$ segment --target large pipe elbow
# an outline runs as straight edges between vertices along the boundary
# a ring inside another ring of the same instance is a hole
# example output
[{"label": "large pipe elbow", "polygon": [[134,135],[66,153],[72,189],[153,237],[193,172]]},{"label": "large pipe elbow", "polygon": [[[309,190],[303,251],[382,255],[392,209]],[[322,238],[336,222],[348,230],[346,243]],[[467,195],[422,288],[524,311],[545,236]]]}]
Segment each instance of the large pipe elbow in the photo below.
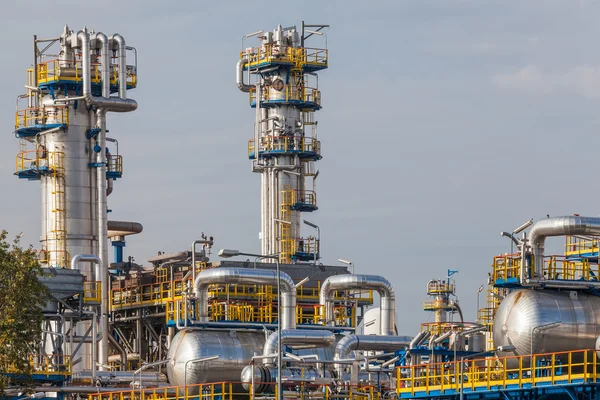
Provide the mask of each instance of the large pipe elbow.
[{"label": "large pipe elbow", "polygon": [[[198,274],[194,283],[194,289],[195,295],[199,304],[199,317],[201,322],[209,322],[208,303],[208,289],[211,284],[238,284],[277,285],[277,272],[272,270],[236,268],[219,268],[217,269],[210,269],[202,271]],[[296,289],[293,281],[289,275],[280,271],[281,304],[279,305],[281,322],[282,329],[296,329]]]},{"label": "large pipe elbow", "polygon": [[119,34],[113,34],[112,38],[118,45],[118,64],[119,72],[118,70],[119,88],[119,98],[123,100],[127,99],[126,70],[126,43],[124,38]]},{"label": "large pipe elbow", "polygon": [[238,88],[243,92],[250,92],[252,85],[247,85],[249,84],[244,83],[243,77],[244,67],[247,63],[247,60],[241,60],[237,61],[236,70],[236,83]]},{"label": "large pipe elbow", "polygon": [[91,254],[79,254],[74,256],[73,256],[71,260],[71,269],[77,269],[79,262],[92,262],[96,264],[100,264],[101,262],[100,258],[98,256]]},{"label": "large pipe elbow", "polygon": [[600,218],[594,217],[567,216],[549,218],[537,221],[533,224],[529,233],[529,240],[534,260],[534,271],[540,278],[543,274],[545,242],[546,237],[569,235],[600,235]]},{"label": "large pipe elbow", "polygon": [[108,237],[123,236],[138,234],[142,232],[143,228],[142,224],[137,222],[121,221],[108,221],[107,224],[108,233]]},{"label": "large pipe elbow", "polygon": [[109,44],[109,39],[103,32],[99,32],[94,35],[94,38],[100,42],[102,46],[101,49],[101,63],[102,73],[101,77],[102,85],[102,97],[106,98],[110,97],[110,67]]},{"label": "large pipe elbow", "polygon": [[[278,332],[274,332],[266,339],[263,349],[263,355],[267,355],[276,353],[279,347],[277,342],[281,342],[281,346],[288,346],[294,349],[304,349],[330,347],[335,343],[335,336],[333,332],[322,330],[310,330],[286,329],[281,331],[281,340],[279,340]],[[273,359],[263,359],[265,364],[274,362]]]},{"label": "large pipe elbow", "polygon": [[81,45],[82,57],[82,95],[89,107],[92,103],[91,82],[91,72],[90,49],[90,36],[86,28],[82,31],[78,31],[76,35],[78,41]]},{"label": "large pipe elbow", "polygon": [[[335,348],[334,355],[334,360],[343,360],[348,358],[351,352],[356,350],[375,351],[395,351],[404,349],[410,346],[412,341],[412,337],[402,336],[363,335],[348,335],[339,340]],[[343,369],[343,364],[336,364],[335,368],[338,372],[338,377]]]},{"label": "large pipe elbow", "polygon": [[381,318],[380,333],[383,335],[393,335],[395,323],[395,293],[393,287],[389,281],[382,276],[374,275],[367,275],[346,274],[328,277],[323,283],[320,292],[320,304],[324,311],[326,324],[332,324],[334,319],[333,310],[333,293],[337,290],[351,290],[355,289],[372,290],[376,290],[380,295],[380,304]]}]

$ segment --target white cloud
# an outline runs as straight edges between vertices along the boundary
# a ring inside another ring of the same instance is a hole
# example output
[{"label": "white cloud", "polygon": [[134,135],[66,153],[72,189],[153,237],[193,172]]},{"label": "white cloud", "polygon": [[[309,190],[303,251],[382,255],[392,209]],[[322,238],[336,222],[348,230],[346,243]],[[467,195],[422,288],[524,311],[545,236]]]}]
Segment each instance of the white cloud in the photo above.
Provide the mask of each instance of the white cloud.
[{"label": "white cloud", "polygon": [[596,98],[600,97],[600,66],[595,66],[585,65],[573,68],[559,77],[558,82],[559,86],[566,90],[576,93],[589,98]]},{"label": "white cloud", "polygon": [[499,88],[509,90],[517,90],[535,94],[546,94],[550,92],[551,88],[545,75],[535,66],[530,65],[508,74],[499,74],[492,77],[492,83]]},{"label": "white cloud", "polygon": [[500,74],[494,75],[491,79],[492,84],[501,89],[519,91],[532,94],[543,95],[560,91],[577,94],[587,98],[596,98],[600,97],[600,66],[583,65],[574,67],[562,73],[546,73],[536,66],[532,65],[528,65],[511,73]]}]

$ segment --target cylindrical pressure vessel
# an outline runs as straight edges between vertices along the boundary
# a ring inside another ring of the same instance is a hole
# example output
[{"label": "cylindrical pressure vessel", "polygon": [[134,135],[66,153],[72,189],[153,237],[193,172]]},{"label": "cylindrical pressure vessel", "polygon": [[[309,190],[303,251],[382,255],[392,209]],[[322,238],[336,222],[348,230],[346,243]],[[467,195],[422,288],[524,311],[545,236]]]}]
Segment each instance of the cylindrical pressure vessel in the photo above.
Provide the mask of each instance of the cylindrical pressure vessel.
[{"label": "cylindrical pressure vessel", "polygon": [[[266,335],[263,331],[223,330],[184,330],[177,333],[172,340],[168,355],[171,360],[167,365],[167,374],[171,385],[175,386],[192,385],[209,382],[219,382],[223,381],[240,382],[242,370],[249,364],[253,356],[262,354]],[[307,349],[298,350],[294,352],[301,356],[315,354],[321,359],[333,359],[333,346],[325,348]],[[221,357],[218,359],[204,362],[196,360],[217,355]],[[257,364],[262,363],[258,359]],[[190,393],[194,392],[191,387]]]},{"label": "cylindrical pressure vessel", "polygon": [[[508,355],[524,355],[594,348],[600,331],[600,297],[575,291],[543,290],[523,289],[513,291],[503,299],[495,315],[493,331],[494,347],[511,345],[517,348],[508,354],[498,353],[499,356]],[[529,360],[526,356],[523,361],[523,365],[529,365]]]},{"label": "cylindrical pressure vessel", "polygon": [[[225,330],[221,331],[205,330],[184,330],[177,333],[173,339],[170,346],[168,356],[171,360],[167,365],[167,374],[171,385],[178,386],[224,381],[239,382],[241,372],[255,354],[262,354],[265,337],[264,332],[252,331],[233,331]],[[203,362],[192,362],[195,360],[216,355],[220,355],[219,359]]]}]

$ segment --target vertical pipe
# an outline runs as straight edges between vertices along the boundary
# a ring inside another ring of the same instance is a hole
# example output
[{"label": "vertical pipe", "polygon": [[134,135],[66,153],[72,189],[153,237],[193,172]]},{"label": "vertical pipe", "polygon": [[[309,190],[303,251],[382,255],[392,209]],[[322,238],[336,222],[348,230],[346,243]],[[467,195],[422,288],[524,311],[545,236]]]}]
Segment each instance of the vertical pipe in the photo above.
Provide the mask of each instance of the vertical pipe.
[{"label": "vertical pipe", "polygon": [[[266,236],[265,219],[265,203],[266,199],[265,194],[265,177],[264,170],[261,174],[261,255],[265,255],[269,253],[266,252],[265,240]],[[257,154],[256,145],[255,143],[255,155]]]},{"label": "vertical pipe", "polygon": [[[95,385],[96,377],[96,373],[97,367],[95,363],[98,359],[97,352],[97,336],[98,332],[97,325],[98,321],[97,320],[97,312],[95,311],[93,312],[92,329],[92,361],[91,365],[92,371],[92,385]],[[104,371],[104,363],[100,363],[100,368]]]},{"label": "vertical pipe", "polygon": [[119,97],[124,100],[128,97],[126,93],[127,89],[126,84],[126,45],[125,40],[122,36],[118,34],[113,34],[112,39],[118,43],[118,51],[119,57],[118,61],[119,75]]},{"label": "vertical pipe", "polygon": [[102,365],[106,364],[108,360],[108,315],[109,311],[108,306],[109,302],[108,293],[108,241],[106,183],[106,155],[105,151],[106,145],[106,111],[100,108],[97,112],[97,124],[100,129],[98,136],[98,143],[100,150],[97,154],[97,162],[99,166],[96,168],[97,172],[97,208],[98,230],[98,253],[101,263],[100,273],[96,275],[96,280],[101,282],[101,291],[102,295],[101,310],[101,327],[102,337],[99,349],[100,350],[99,361]]},{"label": "vertical pipe", "polygon": [[139,318],[136,321],[136,350],[140,357],[140,363],[143,362],[142,341],[142,326],[141,315],[138,314]]},{"label": "vertical pipe", "polygon": [[[277,229],[278,225],[276,223],[275,219],[277,215],[277,209],[280,203],[278,200],[278,190],[276,182],[276,170],[273,166],[270,170],[270,174],[271,208],[269,211],[271,232],[271,246],[269,254],[281,253],[281,242],[279,242],[279,247],[277,242],[281,235],[281,229]],[[275,158],[275,163],[277,163],[277,158]]]},{"label": "vertical pipe", "polygon": [[86,99],[86,101],[90,106],[92,101],[91,88],[91,80],[90,45],[90,38],[86,28],[84,30],[78,32],[77,37],[81,41],[82,57],[82,77],[83,95]]},{"label": "vertical pipe", "polygon": [[102,97],[107,98],[110,96],[110,69],[109,46],[109,41],[106,35],[102,33],[97,33],[96,35],[97,39],[101,42],[102,46],[101,51],[101,59],[102,77],[101,75],[102,83]]},{"label": "vertical pipe", "polygon": [[281,335],[281,321],[282,317],[281,296],[281,286],[280,263],[280,256],[276,259],[277,279],[277,292],[278,300],[277,304],[279,312],[278,313],[278,320],[277,327],[278,341],[277,339],[278,344],[277,348],[278,352],[277,365],[277,399],[282,399],[281,382],[282,355],[281,342],[282,344]]}]

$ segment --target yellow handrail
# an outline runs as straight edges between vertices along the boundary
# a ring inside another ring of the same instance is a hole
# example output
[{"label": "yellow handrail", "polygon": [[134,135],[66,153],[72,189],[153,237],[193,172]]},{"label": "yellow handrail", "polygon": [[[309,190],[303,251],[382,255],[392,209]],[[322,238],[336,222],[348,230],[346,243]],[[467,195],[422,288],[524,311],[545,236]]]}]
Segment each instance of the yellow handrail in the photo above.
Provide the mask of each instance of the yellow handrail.
[{"label": "yellow handrail", "polygon": [[[82,60],[77,60],[63,61],[56,59],[46,61],[38,64],[37,70],[38,80],[38,84],[47,84],[59,81],[75,82],[77,83],[82,81]],[[99,86],[102,82],[102,69],[100,64],[92,61],[90,70],[91,74],[91,83]],[[125,75],[128,87],[137,87],[137,75],[134,69],[127,68]],[[119,67],[117,63],[110,66],[110,85],[114,86],[118,85]]]},{"label": "yellow handrail", "polygon": [[[312,87],[307,87],[302,84],[298,86],[288,85],[281,92],[271,87],[265,87],[261,92],[261,102],[291,102],[291,101],[307,103],[313,103],[319,107],[321,106],[321,93],[319,89]],[[254,104],[256,100],[256,90],[254,87],[249,90],[250,100],[249,98],[250,104]]]},{"label": "yellow handrail", "polygon": [[574,351],[549,353],[532,355],[474,359],[465,360],[461,375],[460,361],[432,364],[424,364],[397,368],[397,394],[401,397],[408,395],[426,395],[432,392],[468,390],[472,391],[486,389],[493,387],[502,388],[513,385],[533,387],[542,385],[571,383],[577,381],[600,382],[600,372],[597,368],[596,358],[594,350],[576,350]]},{"label": "yellow handrail", "polygon": [[101,303],[101,281],[85,281],[84,284],[84,303]]},{"label": "yellow handrail", "polygon": [[307,66],[311,66],[321,68],[327,68],[328,64],[328,50],[316,48],[295,48],[287,46],[282,46],[269,44],[259,47],[253,48],[240,52],[240,59],[244,60],[248,60],[248,68],[255,68],[261,65],[272,63],[285,63],[292,64],[300,68]]},{"label": "yellow handrail", "polygon": [[[43,375],[46,377],[61,375],[59,376],[70,376],[72,372],[71,356],[67,355],[45,354],[29,354],[28,359],[32,374],[39,375]],[[13,373],[20,373],[12,363],[1,368],[4,371],[10,374]]]},{"label": "yellow handrail", "polygon": [[43,127],[50,124],[68,125],[69,121],[68,114],[68,107],[64,105],[54,105],[50,106],[47,106],[17,110],[15,117],[15,129],[25,128],[35,126]]}]

